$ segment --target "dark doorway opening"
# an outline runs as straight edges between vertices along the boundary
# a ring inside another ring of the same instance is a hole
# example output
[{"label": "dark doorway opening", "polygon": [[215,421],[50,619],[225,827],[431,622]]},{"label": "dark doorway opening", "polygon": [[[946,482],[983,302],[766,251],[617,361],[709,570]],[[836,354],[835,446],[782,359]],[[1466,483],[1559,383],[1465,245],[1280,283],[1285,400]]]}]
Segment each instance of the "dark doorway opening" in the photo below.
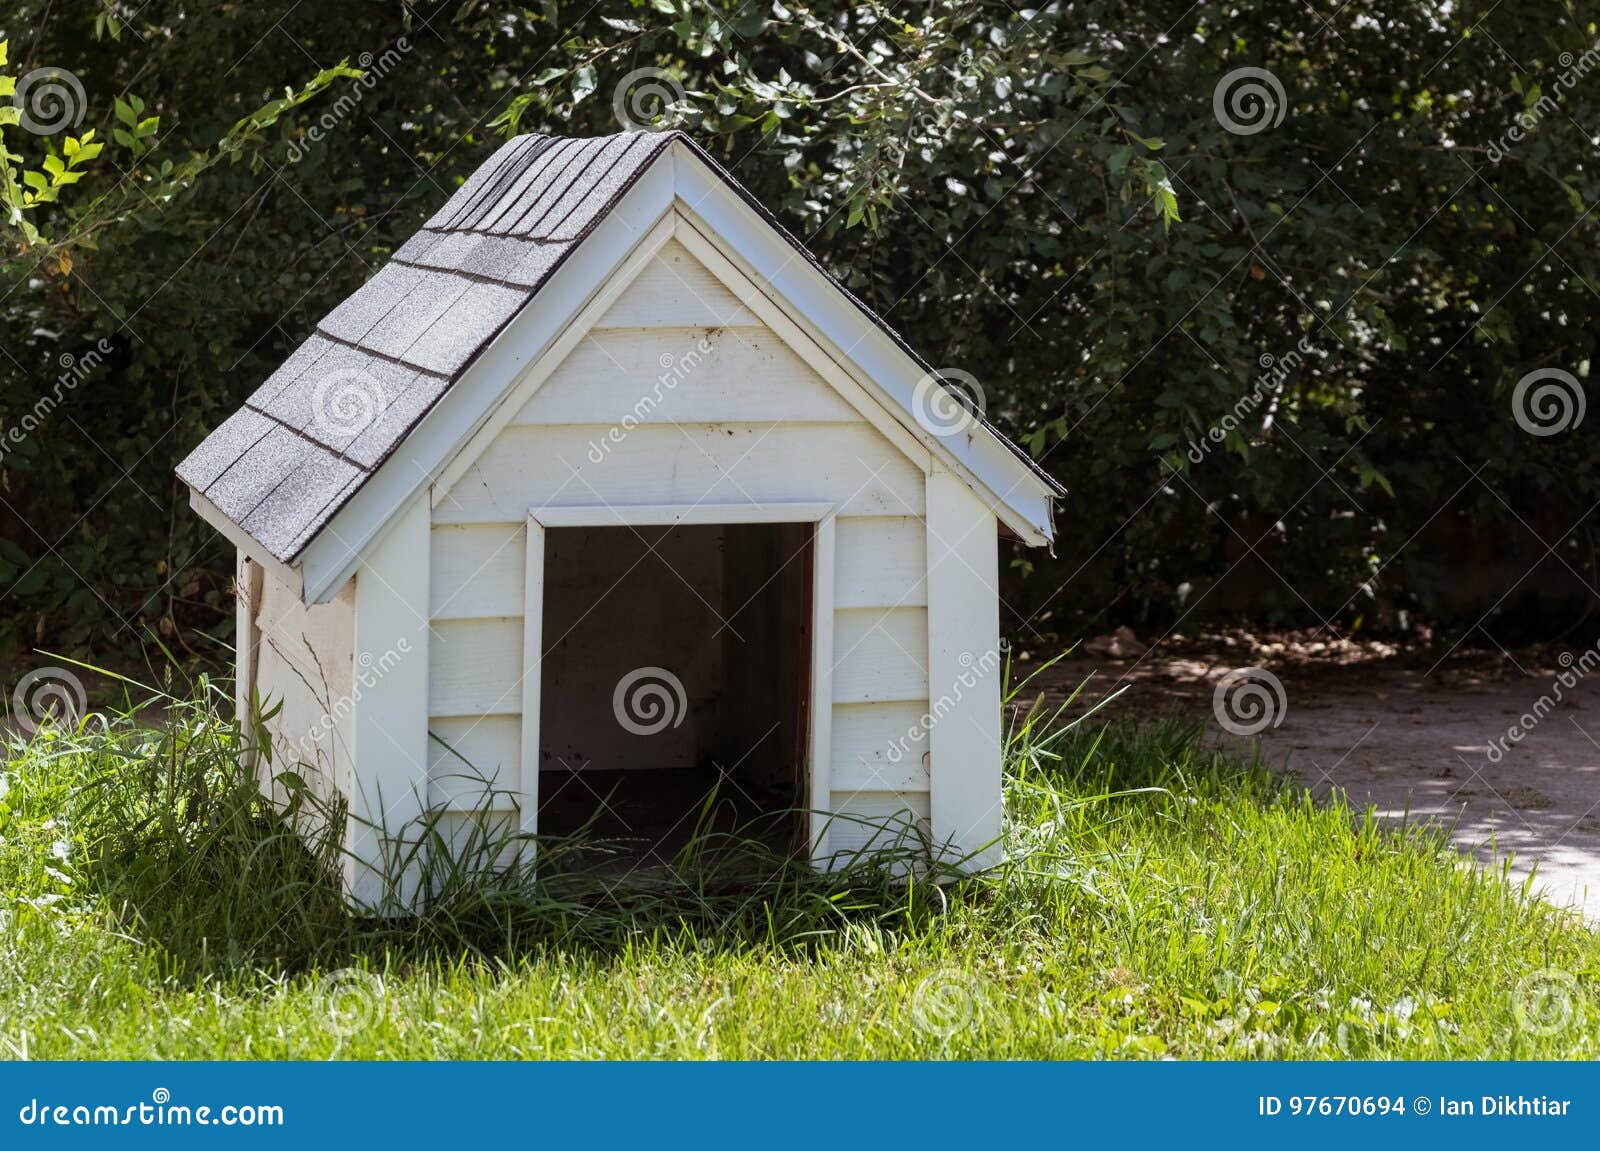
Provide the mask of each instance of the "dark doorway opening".
[{"label": "dark doorway opening", "polygon": [[757,839],[775,851],[802,852],[807,839],[806,751],[809,725],[813,524],[781,523],[673,526],[552,528],[546,532],[540,722],[539,835],[569,837],[584,829],[630,865],[671,863],[697,830]]}]

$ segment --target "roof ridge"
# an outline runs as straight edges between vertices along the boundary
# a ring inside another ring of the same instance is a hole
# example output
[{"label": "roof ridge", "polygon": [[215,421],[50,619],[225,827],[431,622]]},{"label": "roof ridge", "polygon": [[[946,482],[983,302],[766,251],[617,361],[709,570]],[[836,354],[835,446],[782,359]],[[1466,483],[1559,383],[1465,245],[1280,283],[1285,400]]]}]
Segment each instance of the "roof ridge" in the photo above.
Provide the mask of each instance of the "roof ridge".
[{"label": "roof ridge", "polygon": [[[551,138],[531,135],[517,138],[502,147],[502,151],[514,149],[491,175],[487,176],[472,196],[468,197],[444,226],[446,230],[452,230],[464,220],[477,212],[484,203],[491,189],[503,179],[505,174],[526,158],[529,163],[550,149],[537,147],[539,140]],[[494,197],[497,202],[501,192],[496,192]],[[525,165],[517,175],[526,170]],[[462,192],[468,185],[463,184]]]}]

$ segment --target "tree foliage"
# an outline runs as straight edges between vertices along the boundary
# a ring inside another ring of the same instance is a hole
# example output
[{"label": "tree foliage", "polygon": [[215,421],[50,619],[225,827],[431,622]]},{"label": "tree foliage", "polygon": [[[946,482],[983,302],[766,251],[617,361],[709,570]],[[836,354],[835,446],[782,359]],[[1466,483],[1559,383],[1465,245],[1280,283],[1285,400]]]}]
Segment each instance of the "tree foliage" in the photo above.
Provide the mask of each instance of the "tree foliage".
[{"label": "tree foliage", "polygon": [[[623,119],[690,130],[930,361],[975,375],[994,418],[1069,486],[1055,560],[1017,552],[1006,597],[1008,630],[1068,636],[1128,620],[1163,630],[1199,612],[1345,628],[1419,611],[1434,618],[1567,608],[1597,580],[1589,541],[1600,491],[1591,419],[1546,436],[1528,432],[1529,373],[1550,370],[1571,404],[1587,395],[1599,286],[1594,125],[1600,122],[1600,29],[1566,0],[1440,5],[1410,0],[1295,5],[1072,2],[1018,10],[999,0],[866,4],[638,0],[598,5],[451,3],[136,5],[21,1],[9,31],[12,74],[59,66],[82,80],[89,112],[71,147],[116,146],[87,161],[99,188],[64,188],[78,205],[120,195],[106,216],[59,214],[58,245],[1,283],[0,437],[60,386],[61,362],[109,339],[112,350],[18,442],[0,438],[0,609],[13,640],[93,645],[155,627],[185,643],[229,627],[227,550],[186,511],[170,466],[223,418],[511,132],[608,133]],[[214,164],[241,129],[253,163]],[[68,136],[41,141],[60,166],[70,176]]]}]

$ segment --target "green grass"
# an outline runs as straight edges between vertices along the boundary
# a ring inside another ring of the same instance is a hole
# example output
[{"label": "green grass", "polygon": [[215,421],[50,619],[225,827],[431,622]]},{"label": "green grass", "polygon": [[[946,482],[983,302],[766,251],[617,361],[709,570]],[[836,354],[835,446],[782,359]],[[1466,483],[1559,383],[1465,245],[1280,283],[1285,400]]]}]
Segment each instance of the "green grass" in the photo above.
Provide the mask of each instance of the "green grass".
[{"label": "green grass", "polygon": [[579,881],[545,884],[532,895],[440,874],[434,907],[416,919],[365,922],[345,915],[319,864],[240,778],[223,694],[203,681],[189,697],[133,700],[110,721],[51,728],[9,749],[0,822],[0,1053],[37,1058],[1210,1058],[1592,1058],[1600,1053],[1600,940],[1499,876],[1465,867],[1434,832],[1386,830],[1341,806],[1326,806],[1201,742],[1198,731],[1177,725],[1065,727],[1058,716],[1013,717],[1006,784],[1011,863],[994,876],[963,884],[897,883],[869,863],[828,880],[792,866],[740,871],[718,850],[685,861],[681,886],[613,891]]}]

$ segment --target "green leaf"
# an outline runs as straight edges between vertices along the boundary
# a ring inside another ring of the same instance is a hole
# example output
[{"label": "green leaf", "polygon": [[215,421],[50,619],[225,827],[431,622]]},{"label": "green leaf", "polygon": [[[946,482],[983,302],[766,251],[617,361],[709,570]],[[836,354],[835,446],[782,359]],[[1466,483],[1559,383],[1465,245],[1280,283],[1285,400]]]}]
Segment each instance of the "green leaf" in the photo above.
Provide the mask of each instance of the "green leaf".
[{"label": "green leaf", "polygon": [[596,70],[593,65],[585,65],[576,73],[572,86],[572,97],[574,106],[579,103],[595,91],[597,84]]},{"label": "green leaf", "polygon": [[1359,489],[1365,491],[1375,484],[1392,498],[1394,494],[1394,490],[1390,482],[1385,475],[1367,462],[1363,461],[1358,468]]}]

